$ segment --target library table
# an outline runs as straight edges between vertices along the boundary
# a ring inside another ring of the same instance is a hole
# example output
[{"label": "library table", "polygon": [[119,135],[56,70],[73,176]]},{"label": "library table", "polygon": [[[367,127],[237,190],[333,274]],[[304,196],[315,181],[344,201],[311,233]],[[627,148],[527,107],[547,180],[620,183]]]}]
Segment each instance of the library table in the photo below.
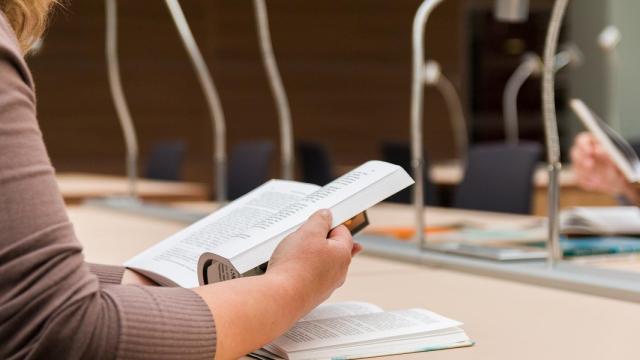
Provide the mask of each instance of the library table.
[{"label": "library table", "polygon": [[[466,359],[582,359],[637,359],[640,355],[636,340],[640,334],[640,305],[633,303],[465,273],[439,268],[421,266],[360,255],[354,259],[345,285],[333,294],[330,301],[360,300],[375,303],[386,309],[423,307],[465,323],[464,328],[477,345],[468,348],[393,356],[389,358],[402,360],[417,359],[451,360]],[[88,261],[118,264],[185,226],[181,223],[155,219],[86,206],[69,206],[69,213],[85,252]],[[492,217],[498,221],[498,214],[486,214],[485,221]],[[373,217],[381,209],[370,211]],[[382,209],[387,214],[394,209]],[[197,205],[201,210],[207,205]]]}]

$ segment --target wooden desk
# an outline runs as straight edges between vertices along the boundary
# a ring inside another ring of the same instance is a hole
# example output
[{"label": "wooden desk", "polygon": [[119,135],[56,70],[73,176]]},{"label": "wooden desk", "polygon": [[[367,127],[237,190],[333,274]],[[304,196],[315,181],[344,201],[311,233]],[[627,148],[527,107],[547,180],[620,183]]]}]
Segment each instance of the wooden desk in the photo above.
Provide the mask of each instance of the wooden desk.
[{"label": "wooden desk", "polygon": [[[607,195],[586,191],[577,186],[575,175],[570,167],[564,167],[560,174],[560,183],[561,189],[560,208],[566,208],[576,206],[613,206],[617,204],[614,198]],[[434,164],[431,168],[430,173],[430,177],[433,183],[438,185],[451,187],[456,186],[462,181],[463,175],[463,170],[459,163],[446,163],[444,164]],[[547,213],[547,198],[548,176],[546,167],[540,165],[535,172],[534,177],[533,214],[538,215],[543,215]]]},{"label": "wooden desk", "polygon": [[[330,301],[361,300],[375,303],[387,309],[414,307],[424,307],[464,322],[464,328],[477,344],[470,348],[395,356],[394,359],[532,359],[638,359],[637,339],[640,332],[640,305],[581,294],[478,276],[441,269],[423,267],[362,256],[354,258],[346,284],[331,297]],[[119,264],[148,246],[170,235],[185,225],[119,213],[108,210],[76,206],[68,209],[79,237],[84,244],[87,261]],[[380,215],[394,213],[402,209],[384,206],[371,211]],[[497,214],[486,214],[495,219]],[[454,213],[444,214],[450,218]]]},{"label": "wooden desk", "polygon": [[[128,184],[127,177],[106,175],[79,173],[61,173],[56,175],[57,182],[64,199],[67,204],[78,204],[89,198],[112,196],[124,196],[128,195]],[[208,189],[207,184],[181,182],[163,181],[144,179],[139,179],[137,186],[139,196],[144,200],[165,202],[172,201],[204,201],[208,199]]]}]

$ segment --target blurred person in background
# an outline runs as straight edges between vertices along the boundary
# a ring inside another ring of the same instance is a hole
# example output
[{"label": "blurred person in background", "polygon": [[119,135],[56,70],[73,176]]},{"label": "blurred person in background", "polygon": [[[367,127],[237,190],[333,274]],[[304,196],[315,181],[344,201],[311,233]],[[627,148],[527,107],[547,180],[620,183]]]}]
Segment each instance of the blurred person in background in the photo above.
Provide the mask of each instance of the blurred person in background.
[{"label": "blurred person in background", "polygon": [[576,136],[575,140],[570,152],[572,166],[578,185],[586,190],[607,194],[616,197],[624,202],[636,205],[640,205],[640,190],[630,183],[598,142],[593,135],[587,132],[582,132]]}]

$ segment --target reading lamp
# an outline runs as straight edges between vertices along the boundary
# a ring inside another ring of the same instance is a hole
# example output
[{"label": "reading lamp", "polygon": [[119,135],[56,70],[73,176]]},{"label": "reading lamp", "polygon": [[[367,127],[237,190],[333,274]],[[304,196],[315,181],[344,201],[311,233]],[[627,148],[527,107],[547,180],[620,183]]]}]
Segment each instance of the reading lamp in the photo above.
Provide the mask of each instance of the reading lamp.
[{"label": "reading lamp", "polygon": [[515,23],[519,23],[527,21],[528,17],[529,9],[529,0],[496,0],[494,7],[494,15],[497,20],[503,22]]},{"label": "reading lamp", "polygon": [[164,0],[167,6],[178,31],[179,35],[191,61],[202,89],[204,93],[212,123],[214,143],[214,149],[213,153],[214,163],[214,171],[213,178],[216,184],[216,201],[223,204],[227,199],[227,173],[226,166],[227,162],[226,145],[226,127],[224,114],[219,96],[206,63],[199,49],[188,24],[178,0]]},{"label": "reading lamp", "polygon": [[[568,0],[555,0],[552,11],[547,31],[543,58],[542,85],[542,98],[546,148],[549,177],[548,192],[548,242],[547,246],[548,258],[548,263],[552,266],[558,261],[562,259],[562,252],[559,239],[559,174],[561,170],[560,149],[555,102],[555,58],[560,30],[568,4]],[[528,7],[528,1],[520,0],[496,0],[496,12],[502,7],[524,9]]]},{"label": "reading lamp", "polygon": [[544,66],[543,71],[542,93],[543,113],[545,132],[549,178],[548,191],[548,263],[552,266],[562,259],[562,251],[559,236],[559,175],[561,170],[560,149],[555,101],[554,57],[558,43],[559,35],[564,15],[568,5],[568,0],[555,0],[552,11],[546,37],[543,62]]},{"label": "reading lamp", "polygon": [[420,248],[423,249],[426,247],[426,237],[423,230],[425,227],[424,204],[424,168],[425,162],[423,148],[423,132],[422,119],[424,107],[424,88],[425,70],[424,47],[424,32],[427,20],[431,13],[443,0],[424,0],[419,7],[414,17],[412,31],[412,80],[411,103],[410,119],[411,131],[411,146],[413,175],[415,180],[413,198],[416,221],[416,233]]},{"label": "reading lamp", "polygon": [[[201,218],[203,214],[196,212],[191,212],[160,205],[150,204],[140,201],[136,187],[138,179],[137,171],[138,153],[138,145],[135,129],[122,86],[118,57],[117,6],[117,0],[106,0],[106,58],[110,88],[119,121],[124,135],[127,155],[127,173],[129,189],[129,196],[123,198],[117,197],[102,199],[93,199],[88,202],[95,205],[136,212],[142,214],[190,223]],[[224,201],[226,197],[226,155],[224,151],[224,119],[218,97],[207,70],[206,65],[194,41],[177,0],[165,0],[191,58],[206,96],[212,114],[214,126],[214,135],[216,139],[215,157],[216,161],[217,191],[218,201]]]},{"label": "reading lamp", "polygon": [[450,116],[451,117],[458,154],[463,163],[466,158],[468,143],[468,132],[461,101],[453,83],[442,73],[440,64],[433,60],[428,60],[425,65],[424,70],[424,81],[427,86],[433,86],[440,92],[444,99]]},{"label": "reading lamp", "polygon": [[292,124],[290,108],[273,50],[269,27],[267,8],[265,0],[254,0],[255,15],[257,26],[257,30],[263,63],[274,99],[278,114],[280,131],[281,149],[281,178],[288,180],[293,180],[294,166],[295,162],[293,149],[294,145]]},{"label": "reading lamp", "polygon": [[[542,73],[543,66],[542,61],[539,56],[534,53],[526,53],[523,57],[521,62],[507,82],[503,94],[503,113],[505,133],[505,138],[507,143],[517,145],[519,142],[519,126],[518,119],[517,100],[519,92],[524,83],[531,77],[539,77]],[[583,53],[574,45],[567,45],[564,50],[556,54],[554,61],[554,71],[557,72],[568,66],[579,66],[583,61]]]},{"label": "reading lamp", "polygon": [[[426,248],[426,237],[423,230],[425,226],[423,189],[424,183],[424,160],[422,132],[422,119],[424,107],[424,73],[425,69],[424,48],[424,32],[427,20],[434,9],[440,4],[443,0],[424,0],[419,7],[414,17],[412,32],[412,82],[410,122],[411,126],[412,158],[412,165],[415,182],[413,197],[418,241],[421,249]],[[496,0],[494,8],[494,14],[498,20],[512,22],[522,22],[528,19],[528,0]]]},{"label": "reading lamp", "polygon": [[128,181],[128,194],[131,199],[137,199],[137,187],[138,145],[136,133],[129,109],[122,86],[118,56],[118,37],[117,14],[117,0],[106,0],[105,4],[106,16],[106,59],[110,89],[117,115],[123,132],[126,149],[126,170]]}]

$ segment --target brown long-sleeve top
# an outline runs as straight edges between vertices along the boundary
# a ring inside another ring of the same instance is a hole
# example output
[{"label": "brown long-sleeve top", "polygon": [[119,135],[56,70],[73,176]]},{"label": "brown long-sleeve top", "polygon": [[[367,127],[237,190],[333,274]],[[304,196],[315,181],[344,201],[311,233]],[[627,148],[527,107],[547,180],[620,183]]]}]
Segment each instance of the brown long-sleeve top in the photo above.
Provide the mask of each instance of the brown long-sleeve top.
[{"label": "brown long-sleeve top", "polygon": [[33,81],[20,52],[16,37],[5,17],[0,12],[0,359],[45,358],[86,359],[213,359],[215,352],[216,338],[213,318],[205,302],[191,290],[183,289],[119,285],[123,272],[122,268],[86,264],[83,259],[82,248],[67,217],[37,121]]}]

